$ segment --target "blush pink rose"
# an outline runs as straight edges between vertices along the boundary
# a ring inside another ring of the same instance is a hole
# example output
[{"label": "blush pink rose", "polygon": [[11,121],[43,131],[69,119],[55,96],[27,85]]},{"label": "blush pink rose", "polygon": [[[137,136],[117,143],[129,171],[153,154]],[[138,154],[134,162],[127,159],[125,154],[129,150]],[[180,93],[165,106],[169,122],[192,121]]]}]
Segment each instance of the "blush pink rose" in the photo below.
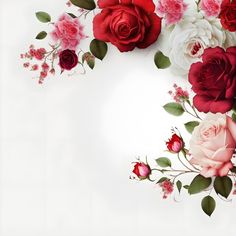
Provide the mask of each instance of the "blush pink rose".
[{"label": "blush pink rose", "polygon": [[199,5],[201,9],[202,11],[203,9],[203,11],[207,17],[218,17],[219,14],[221,9],[222,0],[201,0]]},{"label": "blush pink rose", "polygon": [[166,24],[169,25],[174,24],[178,22],[183,18],[184,12],[185,12],[187,8],[187,4],[183,2],[185,1],[183,0],[158,0],[157,10],[157,14],[161,17],[164,17],[166,21]]},{"label": "blush pink rose", "polygon": [[193,158],[189,161],[193,164],[198,165],[202,167],[201,174],[205,177],[222,176],[226,176],[233,165],[231,161],[236,147],[236,123],[232,121],[232,119],[226,115],[221,114],[217,113],[218,114],[210,114],[206,116],[205,120],[203,120],[199,126],[194,129],[190,143],[190,153]]},{"label": "blush pink rose", "polygon": [[77,47],[82,39],[86,38],[86,37],[83,32],[83,26],[82,26],[77,18],[73,18],[67,14],[63,14],[59,19],[54,25],[55,28],[53,32],[51,32],[51,35],[54,41],[60,41],[62,49],[65,50],[65,49],[76,50]]}]

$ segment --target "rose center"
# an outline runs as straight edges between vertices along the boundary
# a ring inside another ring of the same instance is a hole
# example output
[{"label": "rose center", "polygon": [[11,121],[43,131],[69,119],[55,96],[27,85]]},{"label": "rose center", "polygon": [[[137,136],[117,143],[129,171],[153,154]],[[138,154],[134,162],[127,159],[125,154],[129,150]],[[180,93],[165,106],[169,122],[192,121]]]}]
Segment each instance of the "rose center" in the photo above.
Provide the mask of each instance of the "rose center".
[{"label": "rose center", "polygon": [[117,33],[121,36],[125,38],[129,36],[131,31],[131,30],[129,25],[125,23],[122,23],[118,25],[117,30],[118,32]]},{"label": "rose center", "polygon": [[196,58],[200,58],[202,55],[204,51],[204,49],[203,45],[199,42],[198,41],[196,42],[190,42],[187,47],[187,51],[190,56]]}]

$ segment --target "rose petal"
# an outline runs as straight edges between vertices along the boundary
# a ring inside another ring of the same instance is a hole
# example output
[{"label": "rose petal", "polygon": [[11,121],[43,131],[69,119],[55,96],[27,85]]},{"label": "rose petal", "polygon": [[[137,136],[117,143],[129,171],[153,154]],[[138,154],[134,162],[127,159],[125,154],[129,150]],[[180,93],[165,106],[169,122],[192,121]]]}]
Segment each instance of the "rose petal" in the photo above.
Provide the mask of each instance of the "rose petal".
[{"label": "rose petal", "polygon": [[212,158],[215,160],[224,163],[222,162],[227,162],[232,159],[233,153],[234,153],[234,149],[232,148],[222,147],[222,148],[216,151]]},{"label": "rose petal", "polygon": [[222,166],[223,167],[219,169],[218,172],[219,176],[223,177],[221,176],[227,176],[227,175],[229,171],[229,170],[233,168],[233,166],[232,162],[230,162],[226,163],[226,164]]},{"label": "rose petal", "polygon": [[209,178],[217,175],[217,169],[213,168],[203,168],[200,173],[200,174],[206,178]]},{"label": "rose petal", "polygon": [[227,124],[229,131],[230,131],[233,138],[236,144],[236,122],[233,121],[231,117],[227,116],[226,120],[227,118]]},{"label": "rose petal", "polygon": [[137,46],[137,47],[142,48],[146,48],[152,44],[156,41],[161,31],[161,18],[159,17],[154,13],[150,15],[149,16],[151,26],[150,27],[146,33],[145,37],[142,42],[138,43]]},{"label": "rose petal", "polygon": [[101,8],[105,8],[111,6],[113,6],[119,4],[119,0],[98,0],[97,3],[100,9]]}]

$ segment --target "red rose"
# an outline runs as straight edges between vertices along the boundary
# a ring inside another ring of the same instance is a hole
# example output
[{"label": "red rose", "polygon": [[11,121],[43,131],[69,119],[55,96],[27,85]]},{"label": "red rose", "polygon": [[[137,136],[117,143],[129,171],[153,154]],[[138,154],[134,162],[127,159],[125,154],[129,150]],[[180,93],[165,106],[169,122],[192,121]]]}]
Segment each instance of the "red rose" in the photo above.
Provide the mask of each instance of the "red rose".
[{"label": "red rose", "polygon": [[232,32],[235,32],[236,30],[236,1],[234,0],[223,0],[221,7],[221,11],[219,16],[221,20],[221,25],[222,23],[223,28]]},{"label": "red rose", "polygon": [[189,74],[189,81],[192,85],[192,89],[196,94],[193,101],[195,106],[199,111],[207,113],[207,112],[218,113],[225,113],[232,109],[234,101],[236,97],[236,47],[231,47],[225,50],[219,47],[214,48],[209,48],[204,51],[202,59],[202,62],[199,62],[192,64]]},{"label": "red rose", "polygon": [[145,48],[149,46],[156,41],[160,33],[161,29],[161,19],[154,13],[155,9],[155,6],[152,0],[98,0],[98,5],[102,10],[100,14],[96,15],[93,21],[93,29],[95,38],[103,41],[110,42],[116,46],[121,52],[132,51],[136,47],[141,48]]},{"label": "red rose", "polygon": [[181,137],[180,138],[177,134],[173,134],[171,138],[168,142],[166,142],[167,147],[169,151],[174,153],[178,153],[183,149],[184,145],[184,143]]},{"label": "red rose", "polygon": [[149,165],[146,164],[142,162],[136,162],[134,168],[133,172],[140,180],[144,180],[144,179],[148,178],[151,173],[151,169],[150,169]]},{"label": "red rose", "polygon": [[64,70],[70,70],[76,66],[77,66],[78,62],[78,57],[75,52],[75,51],[67,49],[68,50],[65,50],[59,53],[59,63],[60,67]]}]

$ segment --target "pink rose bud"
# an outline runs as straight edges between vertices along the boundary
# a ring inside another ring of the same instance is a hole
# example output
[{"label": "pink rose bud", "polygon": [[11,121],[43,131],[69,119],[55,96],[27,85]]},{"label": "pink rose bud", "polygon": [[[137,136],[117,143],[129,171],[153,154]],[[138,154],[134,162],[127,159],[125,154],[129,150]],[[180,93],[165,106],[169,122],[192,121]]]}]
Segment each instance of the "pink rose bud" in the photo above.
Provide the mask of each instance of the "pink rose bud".
[{"label": "pink rose bud", "polygon": [[170,138],[168,142],[166,142],[167,147],[169,151],[174,153],[178,153],[183,149],[184,145],[184,143],[181,137],[180,138],[177,134],[173,134],[171,138]]},{"label": "pink rose bud", "polygon": [[136,162],[134,166],[134,168],[133,172],[140,180],[144,180],[144,179],[148,178],[151,173],[151,169],[150,169],[149,165],[146,164],[142,162]]}]

